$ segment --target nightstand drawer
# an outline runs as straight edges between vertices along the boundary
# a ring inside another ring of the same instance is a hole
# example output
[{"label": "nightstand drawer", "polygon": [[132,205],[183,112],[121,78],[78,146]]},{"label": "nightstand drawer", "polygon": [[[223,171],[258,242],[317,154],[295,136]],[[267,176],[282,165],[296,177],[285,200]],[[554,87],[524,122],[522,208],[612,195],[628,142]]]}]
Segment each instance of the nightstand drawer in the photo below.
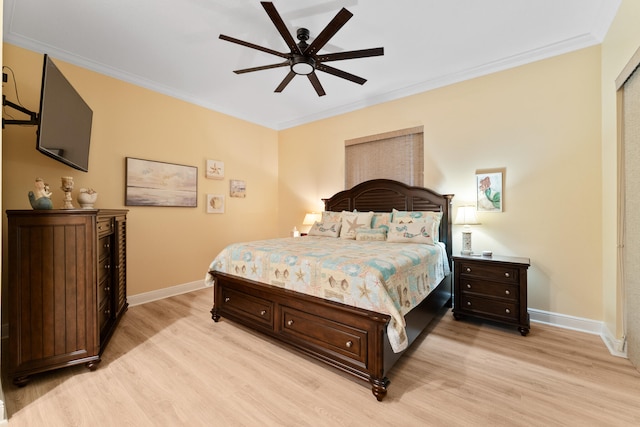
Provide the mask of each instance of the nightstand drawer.
[{"label": "nightstand drawer", "polygon": [[504,281],[517,284],[519,281],[518,269],[512,267],[493,264],[486,264],[471,262],[460,262],[459,267],[461,277],[471,277],[475,276],[482,277],[483,279]]},{"label": "nightstand drawer", "polygon": [[487,281],[476,279],[470,279],[462,275],[460,281],[460,291],[462,295],[469,294],[473,294],[498,298],[514,301],[519,301],[519,289],[517,285],[512,285],[504,283]]},{"label": "nightstand drawer", "polygon": [[517,320],[519,316],[518,307],[516,303],[494,299],[490,299],[465,295],[461,295],[461,310],[475,314],[504,317],[503,318],[511,320]]}]

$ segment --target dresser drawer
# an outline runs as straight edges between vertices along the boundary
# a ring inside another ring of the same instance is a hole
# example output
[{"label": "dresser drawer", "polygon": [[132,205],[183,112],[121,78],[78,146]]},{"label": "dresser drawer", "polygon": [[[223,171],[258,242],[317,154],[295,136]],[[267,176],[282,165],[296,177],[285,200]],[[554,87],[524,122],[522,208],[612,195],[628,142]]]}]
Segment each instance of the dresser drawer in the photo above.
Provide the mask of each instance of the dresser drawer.
[{"label": "dresser drawer", "polygon": [[281,315],[280,334],[286,336],[288,340],[304,342],[307,348],[310,344],[315,351],[326,352],[342,357],[349,362],[356,362],[360,365],[366,364],[367,335],[365,331],[322,317],[300,311],[290,307],[281,306]]},{"label": "dresser drawer", "polygon": [[460,274],[460,278],[478,276],[484,279],[502,281],[515,284],[519,283],[519,270],[513,267],[482,263],[466,262],[459,262]]},{"label": "dresser drawer", "polygon": [[100,281],[98,287],[98,306],[102,305],[104,302],[108,300],[111,294],[111,280],[106,280]]},{"label": "dresser drawer", "polygon": [[105,258],[98,261],[97,268],[98,282],[100,283],[106,280],[110,276],[111,270],[111,259],[109,255]]},{"label": "dresser drawer", "polygon": [[223,287],[221,290],[222,300],[219,306],[221,310],[232,315],[234,314],[245,320],[251,321],[273,329],[274,321],[274,305],[272,301],[257,297],[229,288]]},{"label": "dresser drawer", "polygon": [[100,238],[98,242],[98,259],[99,261],[110,255],[111,251],[111,237],[107,235],[107,236]]},{"label": "dresser drawer", "polygon": [[103,301],[103,302],[99,307],[98,314],[99,326],[99,330],[102,335],[106,326],[108,326],[111,316],[111,312],[110,305],[108,299]]},{"label": "dresser drawer", "polygon": [[504,299],[516,302],[519,301],[519,286],[506,283],[486,281],[479,279],[471,279],[465,276],[461,276],[460,283],[460,291],[462,295],[469,294],[474,294],[477,296],[486,296]]},{"label": "dresser drawer", "polygon": [[102,219],[97,221],[97,224],[98,236],[101,237],[105,235],[109,234],[113,232],[113,222],[111,218],[107,218],[109,219]]},{"label": "dresser drawer", "polygon": [[466,312],[474,314],[494,316],[500,317],[504,319],[513,321],[519,318],[518,306],[515,302],[503,301],[495,299],[484,298],[465,294],[460,297],[461,305],[460,310]]}]

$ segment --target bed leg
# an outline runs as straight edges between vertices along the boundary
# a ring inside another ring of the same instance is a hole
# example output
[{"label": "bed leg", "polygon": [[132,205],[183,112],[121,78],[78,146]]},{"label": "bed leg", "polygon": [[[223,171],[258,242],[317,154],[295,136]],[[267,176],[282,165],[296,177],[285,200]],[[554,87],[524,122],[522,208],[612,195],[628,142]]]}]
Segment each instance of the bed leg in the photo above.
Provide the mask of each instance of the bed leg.
[{"label": "bed leg", "polygon": [[216,322],[218,322],[219,321],[221,316],[219,315],[218,310],[214,307],[213,307],[210,312],[211,312],[213,321]]},{"label": "bed leg", "polygon": [[372,392],[378,401],[382,401],[387,393],[387,388],[390,382],[385,376],[384,378],[380,379],[371,379],[370,381],[372,385]]}]

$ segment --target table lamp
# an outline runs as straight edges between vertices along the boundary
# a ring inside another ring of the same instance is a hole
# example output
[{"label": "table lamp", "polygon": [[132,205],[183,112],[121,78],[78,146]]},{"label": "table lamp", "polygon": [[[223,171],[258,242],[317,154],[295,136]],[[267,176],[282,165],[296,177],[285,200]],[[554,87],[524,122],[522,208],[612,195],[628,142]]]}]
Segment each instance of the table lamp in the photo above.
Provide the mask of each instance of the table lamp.
[{"label": "table lamp", "polygon": [[309,212],[311,213],[306,213],[304,218],[303,221],[303,225],[308,226],[309,226],[309,230],[314,223],[316,222],[320,222],[322,219],[322,215],[321,213],[313,212]]},{"label": "table lamp", "polygon": [[471,230],[471,225],[475,225],[480,224],[477,219],[476,214],[476,208],[473,206],[459,206],[454,224],[459,225],[464,225],[462,233],[462,246],[461,255],[472,255]]}]

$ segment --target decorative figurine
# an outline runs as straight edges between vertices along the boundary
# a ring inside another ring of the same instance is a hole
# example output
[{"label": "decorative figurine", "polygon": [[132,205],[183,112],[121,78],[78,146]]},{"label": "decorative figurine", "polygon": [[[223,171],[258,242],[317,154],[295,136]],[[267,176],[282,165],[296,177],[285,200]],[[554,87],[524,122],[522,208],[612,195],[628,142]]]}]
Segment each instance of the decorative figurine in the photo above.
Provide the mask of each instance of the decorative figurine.
[{"label": "decorative figurine", "polygon": [[83,209],[92,209],[95,202],[96,202],[98,194],[96,191],[90,188],[80,188],[79,193],[77,197],[78,202]]},{"label": "decorative figurine", "polygon": [[74,186],[73,177],[66,176],[61,178],[62,184],[61,188],[65,194],[64,203],[62,209],[74,209],[72,202],[71,192]]},{"label": "decorative figurine", "polygon": [[53,204],[50,198],[52,194],[48,185],[40,178],[36,178],[35,183],[35,194],[33,191],[29,191],[28,195],[29,199],[31,205],[34,210],[49,210],[53,208]]}]

